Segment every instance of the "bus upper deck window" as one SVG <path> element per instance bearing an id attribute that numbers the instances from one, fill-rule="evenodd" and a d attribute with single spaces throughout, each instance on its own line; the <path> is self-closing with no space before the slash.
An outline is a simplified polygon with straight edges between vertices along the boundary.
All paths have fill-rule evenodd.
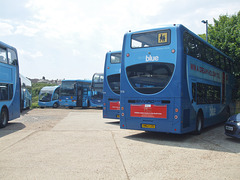
<path id="1" fill-rule="evenodd" d="M 168 28 L 167 30 L 152 31 L 148 32 L 140 33 L 133 34 L 131 38 L 131 48 L 145 48 L 149 47 L 162 46 L 169 45 L 171 42 L 171 32 Z"/>
<path id="2" fill-rule="evenodd" d="M 0 49 L 0 62 L 4 63 L 8 63 L 7 62 L 6 50 L 1 48 Z"/>
<path id="3" fill-rule="evenodd" d="M 16 53 L 12 50 L 10 49 L 8 49 L 8 54 L 9 64 L 17 66 L 18 65 L 17 61 L 18 63 Z"/>

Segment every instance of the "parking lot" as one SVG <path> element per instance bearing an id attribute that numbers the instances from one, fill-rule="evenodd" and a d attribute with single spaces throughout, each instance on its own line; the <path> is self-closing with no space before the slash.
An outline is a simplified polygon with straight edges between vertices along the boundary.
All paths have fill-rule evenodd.
<path id="1" fill-rule="evenodd" d="M 26 111 L 22 114 L 20 118 L 10 122 L 6 128 L 0 130 L 0 179 L 218 179 L 240 179 L 240 141 L 226 136 L 224 134 L 223 124 L 218 125 L 204 130 L 202 134 L 198 136 L 189 134 L 183 135 L 179 135 L 128 130 L 123 130 L 119 128 L 119 120 L 107 119 L 102 119 L 102 110 L 98 109 L 37 109 Z"/>

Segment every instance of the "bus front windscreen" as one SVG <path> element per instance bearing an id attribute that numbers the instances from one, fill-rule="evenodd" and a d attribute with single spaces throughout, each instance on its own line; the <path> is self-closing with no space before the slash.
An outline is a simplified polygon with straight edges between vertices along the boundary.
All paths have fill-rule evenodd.
<path id="1" fill-rule="evenodd" d="M 146 63 L 134 65 L 130 66 L 126 68 L 127 74 L 128 79 L 133 88 L 137 91 L 144 94 L 153 94 L 159 92 L 165 88 L 169 82 L 173 74 L 174 68 L 174 64 L 168 63 L 164 63 L 160 62 L 158 63 Z"/>
<path id="2" fill-rule="evenodd" d="M 76 82 L 70 81 L 65 81 L 67 82 L 62 82 L 61 89 L 60 87 L 61 91 L 61 96 L 75 96 L 76 94 L 76 89 L 75 91 L 76 87 Z"/>
<path id="3" fill-rule="evenodd" d="M 50 102 L 51 101 L 52 93 L 54 92 L 50 91 L 44 91 L 46 90 L 42 91 L 41 90 L 39 97 L 39 101 L 44 102 Z"/>

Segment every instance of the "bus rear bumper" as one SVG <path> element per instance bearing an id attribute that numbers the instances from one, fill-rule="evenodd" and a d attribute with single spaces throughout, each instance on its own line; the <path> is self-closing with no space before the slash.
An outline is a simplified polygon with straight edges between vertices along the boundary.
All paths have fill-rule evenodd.
<path id="1" fill-rule="evenodd" d="M 157 119 L 148 121 L 139 120 L 135 120 L 131 122 L 124 123 L 124 121 L 122 120 L 120 120 L 120 128 L 123 129 L 139 130 L 142 131 L 160 132 L 166 133 L 181 134 L 185 133 L 187 132 L 182 132 L 182 130 L 179 126 L 179 124 L 173 125 L 171 120 L 167 124 L 166 121 L 168 120 L 164 120 Z"/>

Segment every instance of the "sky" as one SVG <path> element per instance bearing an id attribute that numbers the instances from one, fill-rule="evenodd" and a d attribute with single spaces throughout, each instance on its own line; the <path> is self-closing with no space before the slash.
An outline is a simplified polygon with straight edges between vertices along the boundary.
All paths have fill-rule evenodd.
<path id="1" fill-rule="evenodd" d="M 153 0 L 64 0 L 0 0 L 1 11 L 0 12 L 0 41 L 9 44 L 17 49 L 21 74 L 31 79 L 44 77 L 49 80 L 56 79 L 91 79 L 94 73 L 104 73 L 104 65 L 106 52 L 122 50 L 123 35 L 131 29 L 132 32 L 147 29 L 157 28 L 164 25 L 175 24 L 182 24 L 197 34 L 203 34 L 206 30 L 206 26 L 200 21 L 208 20 L 209 24 L 213 24 L 213 18 L 218 19 L 220 15 L 231 15 L 235 14 L 239 11 L 240 4 L 240 0 Z"/>

